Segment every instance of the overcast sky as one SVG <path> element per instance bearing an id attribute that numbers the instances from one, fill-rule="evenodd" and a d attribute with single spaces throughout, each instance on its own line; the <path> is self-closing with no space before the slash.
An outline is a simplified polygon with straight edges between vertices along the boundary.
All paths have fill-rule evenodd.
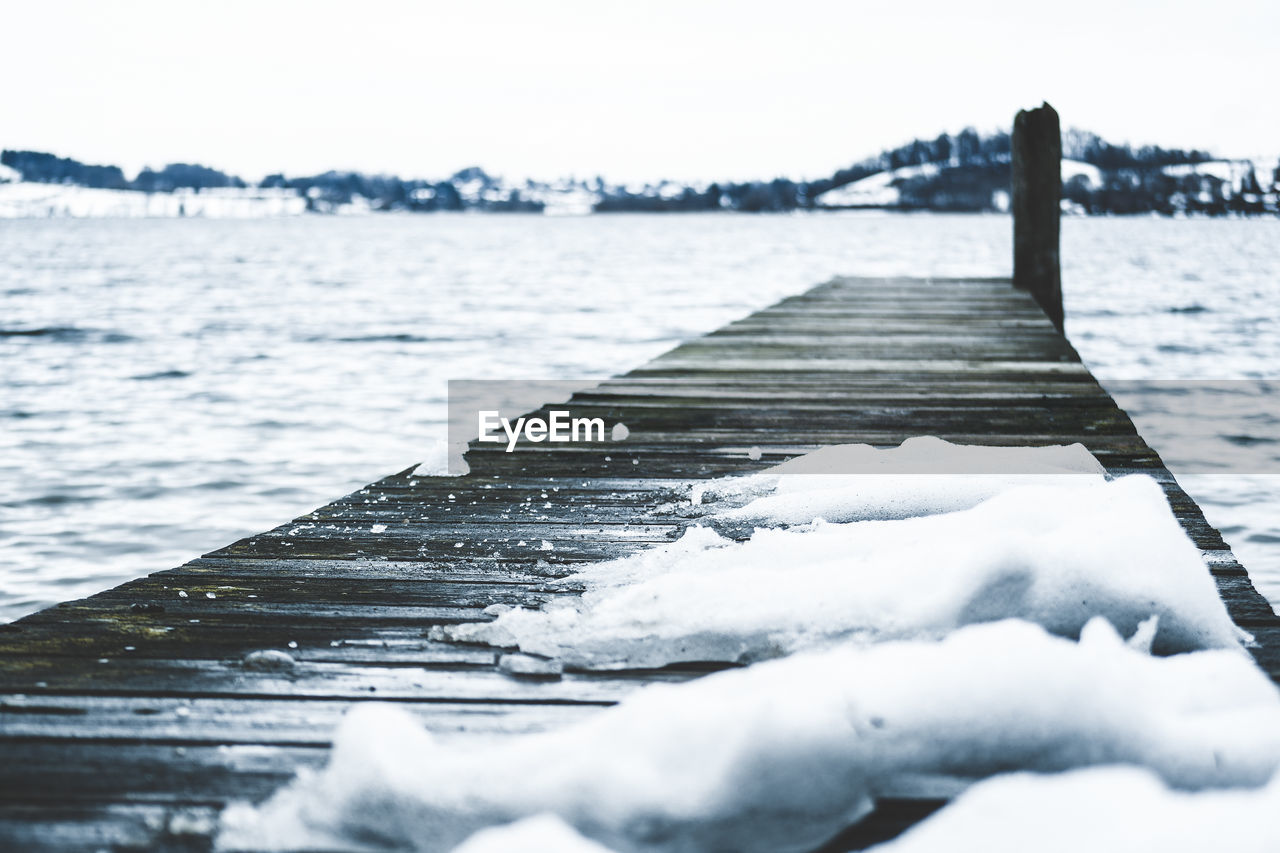
<path id="1" fill-rule="evenodd" d="M 41 0 L 0 6 L 0 147 L 33 149 L 136 169 L 173 161 L 200 162 L 253 178 L 275 171 L 300 174 L 338 168 L 436 178 L 473 163 L 509 177 L 603 174 L 611 180 L 816 177 L 915 136 L 1007 126 L 1016 108 L 1050 100 L 1068 125 L 1093 130 L 1112 140 L 1207 148 L 1224 155 L 1279 154 L 1280 1 L 1220 0 L 1213 2 L 887 2 L 701 2 L 694 0 L 463 2 L 120 2 Z"/>

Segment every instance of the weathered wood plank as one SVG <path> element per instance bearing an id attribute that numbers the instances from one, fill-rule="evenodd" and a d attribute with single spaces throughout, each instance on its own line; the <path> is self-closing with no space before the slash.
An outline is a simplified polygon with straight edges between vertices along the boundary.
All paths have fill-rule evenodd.
<path id="1" fill-rule="evenodd" d="M 693 671 L 628 671 L 605 674 L 568 674 L 554 681 L 516 678 L 498 672 L 491 666 L 438 668 L 301 661 L 285 672 L 252 670 L 239 661 L 216 660 L 0 656 L 0 693 L 46 694 L 55 693 L 95 696 L 143 695 L 161 697 L 208 697 L 354 699 L 459 702 L 612 704 L 636 688 L 654 682 L 678 682 L 692 677 Z"/>
<path id="2" fill-rule="evenodd" d="M 170 745 L 244 743 L 323 747 L 331 744 L 331 735 L 344 713 L 361 702 L 379 700 L 251 699 L 219 697 L 185 698 L 142 696 L 98 696 L 50 694 L 0 694 L 0 740 L 77 741 L 125 741 L 133 743 L 166 743 Z M 561 726 L 598 712 L 599 706 L 588 704 L 419 703 L 402 701 L 399 707 L 417 717 L 425 728 L 441 739 L 475 735 L 522 734 Z"/>
<path id="3" fill-rule="evenodd" d="M 220 804 L 236 799 L 260 800 L 293 777 L 299 768 L 321 766 L 328 756 L 328 749 L 255 744 L 181 745 L 14 740 L 2 742 L 9 761 L 0 765 L 0 803 L 139 802 L 169 804 Z"/>
<path id="4" fill-rule="evenodd" d="M 5 850 L 20 851 L 48 850 L 63 853 L 101 853 L 105 851 L 153 851 L 157 853 L 188 853 L 210 849 L 209 837 L 215 826 L 219 808 L 202 805 L 161 806 L 140 804 L 65 803 L 15 804 L 0 802 L 0 844 Z"/>

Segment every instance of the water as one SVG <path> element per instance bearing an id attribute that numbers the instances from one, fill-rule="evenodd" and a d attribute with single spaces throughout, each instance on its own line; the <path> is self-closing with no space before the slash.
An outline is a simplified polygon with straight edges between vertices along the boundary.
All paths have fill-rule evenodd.
<path id="1" fill-rule="evenodd" d="M 9 221 L 0 224 L 0 580 L 0 620 L 168 567 L 288 519 L 428 456 L 445 429 L 445 381 L 451 378 L 598 378 L 628 369 L 686 339 L 838 274 L 1005 275 L 1010 262 L 1010 227 L 1003 216 L 804 215 L 800 216 L 625 216 L 578 218 L 451 216 L 310 217 L 284 220 Z M 1105 380 L 1272 377 L 1280 345 L 1280 222 L 1131 219 L 1066 220 L 1063 243 L 1069 333 L 1091 367 Z M 1280 599 L 1280 477 L 1184 477 L 1273 600 Z M 1177 438 L 1168 420 L 1154 420 L 1154 444 Z"/>

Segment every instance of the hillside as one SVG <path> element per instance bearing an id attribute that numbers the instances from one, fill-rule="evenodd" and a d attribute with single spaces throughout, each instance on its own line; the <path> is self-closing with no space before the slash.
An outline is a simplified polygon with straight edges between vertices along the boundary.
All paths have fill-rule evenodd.
<path id="1" fill-rule="evenodd" d="M 253 186 L 235 176 L 202 165 L 177 163 L 127 179 L 117 166 L 88 164 L 42 152 L 6 150 L 0 153 L 0 217 L 65 215 L 234 216 L 386 211 L 581 214 L 587 213 L 732 211 L 763 212 L 873 208 L 890 210 L 975 212 L 1007 210 L 1009 195 L 1009 135 L 1002 132 L 984 135 L 970 128 L 956 134 L 913 140 L 814 181 L 779 179 L 693 185 L 667 181 L 637 185 L 608 184 L 603 178 L 510 182 L 472 166 L 439 181 L 335 170 L 311 176 L 270 175 Z M 1247 215 L 1280 213 L 1280 160 L 1222 160 L 1206 152 L 1112 144 L 1091 133 L 1070 130 L 1063 134 L 1063 206 L 1066 211 L 1084 214 Z"/>

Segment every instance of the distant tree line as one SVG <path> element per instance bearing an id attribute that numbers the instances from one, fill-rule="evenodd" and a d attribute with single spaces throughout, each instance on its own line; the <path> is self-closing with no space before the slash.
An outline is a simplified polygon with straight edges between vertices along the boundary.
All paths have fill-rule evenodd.
<path id="1" fill-rule="evenodd" d="M 542 212 L 542 204 L 523 197 L 518 189 L 505 188 L 500 182 L 476 166 L 459 171 L 444 181 L 406 180 L 393 176 L 331 171 L 316 176 L 288 178 L 281 174 L 268 175 L 259 185 L 263 187 L 291 189 L 308 199 L 308 209 L 323 210 L 351 203 L 363 197 L 374 210 L 403 210 L 415 212 L 461 211 L 471 209 L 487 212 Z M 473 190 L 465 196 L 462 189 Z"/>
<path id="2" fill-rule="evenodd" d="M 932 140 L 915 140 L 880 153 L 834 173 L 830 178 L 814 181 L 809 186 L 809 197 L 815 198 L 824 192 L 880 173 L 912 166 L 935 164 L 967 168 L 1009 163 L 1010 154 L 1010 139 L 1008 133 L 1000 132 L 984 136 L 972 128 L 967 128 L 955 135 L 941 134 Z"/>
<path id="3" fill-rule="evenodd" d="M 712 183 L 704 189 L 685 188 L 677 194 L 657 192 L 645 188 L 637 189 L 604 186 L 599 190 L 603 198 L 595 205 L 596 212 L 684 212 L 730 210 L 744 212 L 777 212 L 793 210 L 807 205 L 806 185 L 783 178 L 778 178 L 768 182 Z"/>
<path id="4" fill-rule="evenodd" d="M 234 187 L 243 188 L 248 185 L 241 179 L 204 166 L 178 163 L 168 165 L 157 172 L 149 168 L 143 170 L 131 181 L 127 180 L 119 167 L 85 164 L 70 158 L 62 158 L 45 152 L 4 150 L 0 155 L 0 164 L 14 169 L 22 174 L 24 180 L 38 183 L 71 184 L 93 188 L 137 190 L 147 192 L 169 192 L 183 188 L 196 189 Z"/>
<path id="5" fill-rule="evenodd" d="M 1166 166 L 1201 163 L 1213 160 L 1212 154 L 1198 150 L 1165 149 L 1158 146 L 1143 146 L 1135 149 L 1127 145 L 1114 145 L 1105 141 L 1095 134 L 1070 128 L 1063 135 L 1063 157 L 1085 162 L 1105 170 L 1162 168 Z"/>
<path id="6" fill-rule="evenodd" d="M 292 191 L 305 198 L 310 210 L 329 211 L 357 203 L 373 210 L 424 212 L 475 210 L 485 212 L 540 212 L 552 200 L 574 193 L 588 199 L 596 212 L 686 212 L 707 211 L 780 212 L 833 206 L 822 194 L 888 172 L 897 200 L 881 205 L 904 210 L 975 211 L 998 209 L 1009 191 L 1010 137 L 1005 131 L 984 134 L 968 127 L 959 133 L 909 141 L 814 181 L 796 181 L 782 177 L 764 181 L 728 182 L 691 187 L 665 182 L 639 187 L 607 184 L 601 177 L 590 181 L 527 182 L 513 187 L 473 166 L 442 180 L 402 179 L 396 176 L 334 170 L 310 176 L 269 175 L 256 185 L 261 188 Z M 1213 161 L 1207 151 L 1110 144 L 1093 133 L 1069 130 L 1063 134 L 1064 157 L 1096 168 L 1091 178 L 1079 175 L 1064 182 L 1063 199 L 1083 213 L 1163 213 L 1244 214 L 1276 212 L 1280 167 L 1257 174 L 1250 168 L 1235 169 L 1228 180 L 1212 170 L 1199 171 L 1194 166 Z M 248 187 L 242 179 L 202 165 L 177 163 L 155 170 L 148 168 L 129 181 L 117 166 L 92 165 L 42 152 L 4 150 L 0 162 L 20 172 L 27 181 L 154 192 Z"/>
<path id="7" fill-rule="evenodd" d="M 132 182 L 130 188 L 146 192 L 171 192 L 177 189 L 190 189 L 199 190 L 213 188 L 244 188 L 248 185 L 238 177 L 232 176 L 211 168 L 195 164 L 174 163 L 166 166 L 157 172 L 149 168 L 142 170 Z"/>
<path id="8" fill-rule="evenodd" d="M 1009 193 L 1010 135 L 1004 131 L 984 134 L 971 127 L 956 134 L 941 134 L 931 139 L 916 139 L 839 170 L 827 178 L 802 183 L 785 179 L 721 185 L 675 194 L 616 189 L 607 193 L 595 208 L 600 212 L 714 210 L 727 209 L 748 212 L 785 211 L 823 207 L 822 194 L 879 174 L 904 170 L 912 172 L 894 180 L 898 200 L 890 206 L 903 210 L 981 211 L 994 209 L 1000 193 Z M 1089 213 L 1187 212 L 1218 213 L 1268 212 L 1266 196 L 1280 175 L 1245 176 L 1239 188 L 1205 175 L 1169 176 L 1164 171 L 1165 167 L 1208 162 L 1214 158 L 1205 151 L 1110 144 L 1091 132 L 1069 131 L 1064 134 L 1064 157 L 1097 167 L 1103 180 L 1100 186 L 1078 178 L 1064 186 L 1064 197 Z M 910 170 L 922 166 L 933 166 L 928 170 Z"/>
<path id="9" fill-rule="evenodd" d="M 41 183 L 64 183 L 102 189 L 128 189 L 129 184 L 120 168 L 115 166 L 86 165 L 70 158 L 60 158 L 52 154 L 40 152 L 3 150 L 0 154 L 0 164 L 14 169 L 22 173 L 24 180 Z"/>

